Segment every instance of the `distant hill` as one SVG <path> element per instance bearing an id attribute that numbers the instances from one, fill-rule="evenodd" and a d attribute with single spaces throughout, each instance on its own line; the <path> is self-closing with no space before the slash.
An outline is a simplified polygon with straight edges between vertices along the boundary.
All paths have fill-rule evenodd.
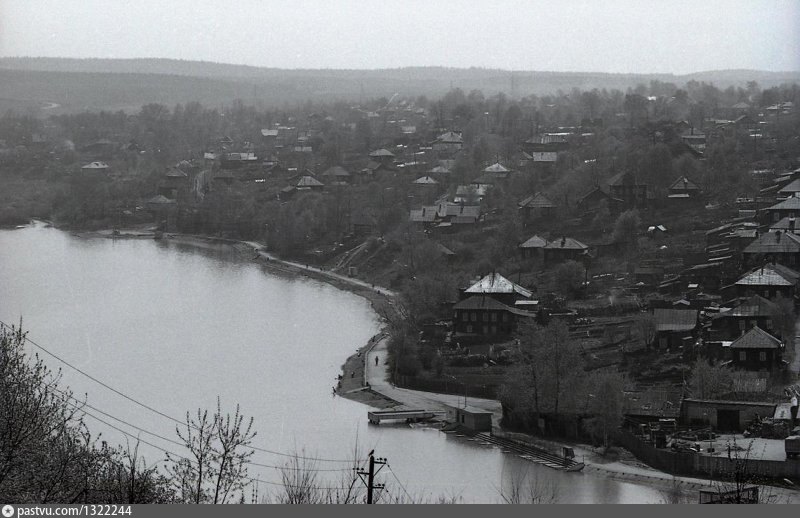
<path id="1" fill-rule="evenodd" d="M 163 59 L 102 59 L 24 58 L 0 58 L 0 81 L 3 98 L 31 102 L 58 102 L 61 111 L 92 109 L 137 109 L 143 104 L 154 102 L 170 105 L 194 101 L 209 105 L 219 105 L 237 99 L 277 107 L 308 101 L 356 100 L 360 97 L 389 97 L 393 94 L 436 97 L 443 95 L 453 86 L 468 91 L 479 88 L 487 96 L 502 92 L 519 96 L 553 93 L 559 90 L 602 88 L 623 90 L 652 80 L 667 81 L 681 85 L 690 80 L 711 82 L 721 88 L 744 85 L 753 79 L 763 87 L 800 81 L 800 72 L 774 72 L 751 70 L 708 71 L 685 75 L 661 74 L 613 74 L 601 73 L 514 71 L 512 93 L 512 72 L 506 70 L 478 68 L 413 67 L 375 70 L 292 70 L 206 62 Z"/>

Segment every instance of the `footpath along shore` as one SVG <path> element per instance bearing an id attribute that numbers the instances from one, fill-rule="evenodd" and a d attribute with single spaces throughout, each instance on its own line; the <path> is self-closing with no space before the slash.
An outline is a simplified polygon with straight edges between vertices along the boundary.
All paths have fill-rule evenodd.
<path id="1" fill-rule="evenodd" d="M 387 318 L 399 318 L 399 312 L 394 300 L 397 294 L 391 290 L 320 268 L 278 258 L 264 251 L 261 243 L 187 234 L 165 233 L 162 238 L 170 242 L 205 248 L 232 246 L 274 272 L 305 276 L 328 283 L 338 288 L 366 298 L 383 321 L 381 330 L 346 360 L 342 367 L 342 378 L 336 395 L 376 408 L 409 408 L 445 411 L 465 405 L 465 396 L 425 392 L 397 387 L 389 382 L 388 345 L 389 339 Z M 574 449 L 577 459 L 585 463 L 584 472 L 593 472 L 618 479 L 654 487 L 685 501 L 687 495 L 697 494 L 697 490 L 710 487 L 712 483 L 706 479 L 676 476 L 650 468 L 625 451 L 618 459 L 610 460 L 587 445 L 569 444 Z M 492 412 L 495 434 L 529 443 L 560 455 L 563 443 L 534 438 L 528 435 L 502 432 L 499 427 L 502 411 L 499 401 L 467 397 L 466 404 Z M 153 239 L 156 233 L 148 230 L 122 230 L 115 234 L 109 230 L 92 232 L 72 232 L 78 237 Z M 782 503 L 800 503 L 800 492 L 776 487 L 766 487 L 772 498 Z"/>

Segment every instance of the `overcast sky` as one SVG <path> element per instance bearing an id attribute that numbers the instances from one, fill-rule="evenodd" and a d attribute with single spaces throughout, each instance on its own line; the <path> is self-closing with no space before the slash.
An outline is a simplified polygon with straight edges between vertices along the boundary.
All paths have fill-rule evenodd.
<path id="1" fill-rule="evenodd" d="M 800 70 L 800 1 L 796 0 L 545 0 L 235 0 L 0 0 L 0 56 L 102 57 L 107 58 L 159 57 L 222 62 L 284 68 L 388 68 L 433 65 L 527 70 L 682 73 L 718 69 L 744 68 L 781 71 Z"/>

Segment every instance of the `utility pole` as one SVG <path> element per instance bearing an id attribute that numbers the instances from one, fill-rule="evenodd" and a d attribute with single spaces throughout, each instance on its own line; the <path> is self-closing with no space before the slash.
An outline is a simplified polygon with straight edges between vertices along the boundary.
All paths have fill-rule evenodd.
<path id="1" fill-rule="evenodd" d="M 373 454 L 374 450 L 369 453 L 369 466 L 368 471 L 356 470 L 357 473 L 367 488 L 367 504 L 374 504 L 374 490 L 381 490 L 385 488 L 385 484 L 375 484 L 374 479 L 377 474 L 388 461 L 384 458 L 375 458 Z M 375 466 L 376 464 L 380 466 L 377 472 L 375 470 Z M 366 475 L 367 481 L 363 480 Z"/>

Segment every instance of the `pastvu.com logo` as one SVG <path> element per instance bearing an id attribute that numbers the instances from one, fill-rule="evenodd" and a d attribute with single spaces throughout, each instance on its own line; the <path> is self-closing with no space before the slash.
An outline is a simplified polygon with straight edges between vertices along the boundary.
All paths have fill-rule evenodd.
<path id="1" fill-rule="evenodd" d="M 2 509 L 2 513 L 3 517 L 8 518 L 12 517 L 14 515 L 15 511 L 13 506 L 9 505 L 5 505 Z"/>

